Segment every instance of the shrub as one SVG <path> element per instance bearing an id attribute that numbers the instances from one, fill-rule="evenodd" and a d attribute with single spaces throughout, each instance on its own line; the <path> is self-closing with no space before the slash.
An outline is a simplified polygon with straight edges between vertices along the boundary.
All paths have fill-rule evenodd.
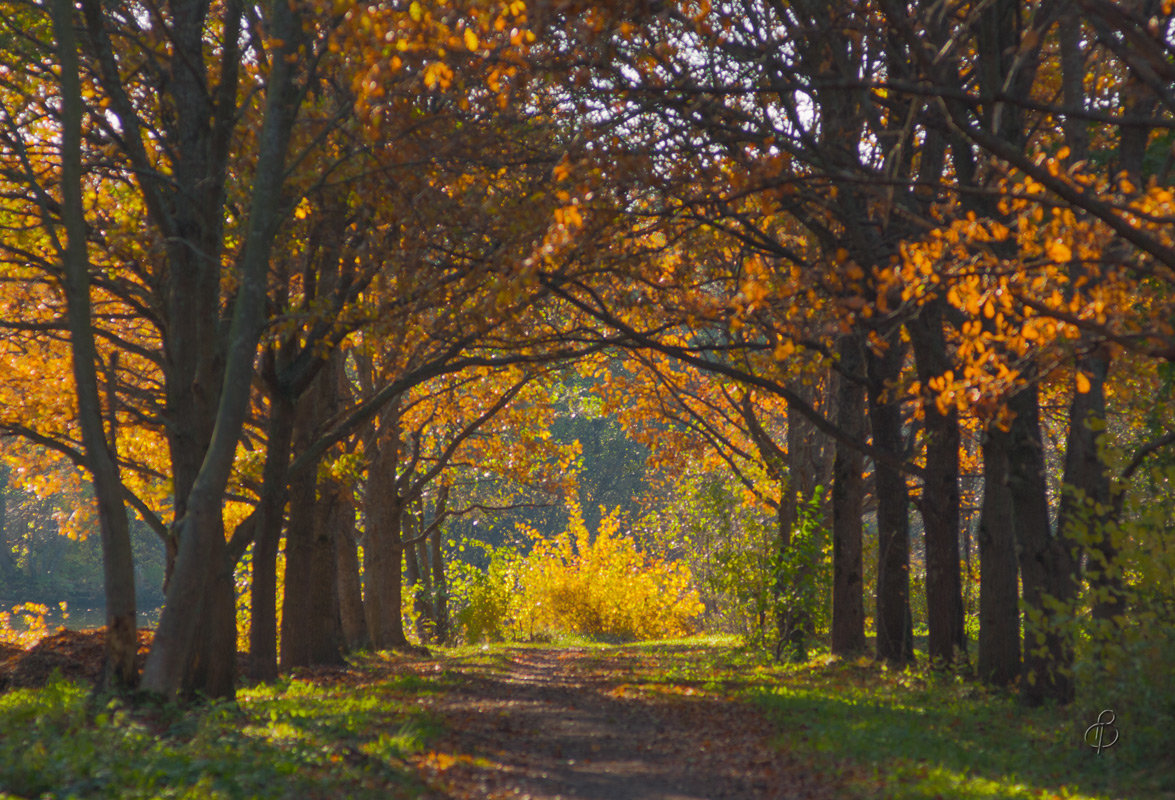
<path id="1" fill-rule="evenodd" d="M 567 532 L 551 541 L 529 531 L 535 546 L 520 566 L 517 621 L 521 629 L 531 635 L 538 633 L 570 632 L 589 636 L 628 639 L 665 637 L 692 633 L 703 608 L 686 565 L 654 558 L 638 551 L 632 539 L 621 534 L 617 512 L 603 514 L 596 537 L 589 536 L 579 505 L 573 502 Z"/>
<path id="2" fill-rule="evenodd" d="M 484 568 L 462 561 L 456 561 L 450 569 L 448 580 L 450 606 L 455 620 L 457 637 L 467 642 L 496 641 L 517 637 L 518 631 L 514 615 L 516 611 L 514 600 L 517 595 L 519 567 L 522 557 L 516 550 L 506 547 L 495 548 L 483 542 L 468 539 L 461 542 L 449 542 L 463 552 L 471 548 L 481 550 L 487 562 Z"/>

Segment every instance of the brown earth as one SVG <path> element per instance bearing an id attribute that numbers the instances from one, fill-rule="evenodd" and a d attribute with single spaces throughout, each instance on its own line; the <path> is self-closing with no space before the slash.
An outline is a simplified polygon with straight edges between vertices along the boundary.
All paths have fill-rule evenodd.
<path id="1" fill-rule="evenodd" d="M 656 670 L 642 669 L 643 654 L 634 652 L 520 648 L 508 651 L 504 663 L 438 661 L 417 668 L 447 673 L 454 686 L 422 700 L 426 708 L 442 720 L 447 731 L 417 763 L 436 798 L 529 798 L 541 800 L 755 800 L 762 798 L 821 798 L 838 796 L 827 779 L 817 779 L 796 759 L 772 743 L 777 733 L 754 709 L 735 700 L 677 683 L 656 680 Z"/>
<path id="2" fill-rule="evenodd" d="M 0 691 L 10 688 L 26 688 L 43 686 L 58 672 L 63 678 L 96 684 L 101 678 L 104 664 L 105 628 L 80 631 L 63 629 L 43 638 L 27 650 L 5 643 L 0 643 Z M 138 664 L 141 670 L 153 634 L 151 630 L 139 630 L 138 635 Z"/>

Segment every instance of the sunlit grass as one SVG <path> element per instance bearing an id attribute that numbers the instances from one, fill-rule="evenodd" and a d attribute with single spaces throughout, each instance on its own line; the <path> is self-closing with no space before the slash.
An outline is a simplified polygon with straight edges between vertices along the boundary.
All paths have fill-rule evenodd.
<path id="1" fill-rule="evenodd" d="M 215 703 L 186 708 L 164 705 L 130 709 L 116 702 L 97 706 L 84 687 L 60 680 L 42 689 L 13 691 L 0 696 L 0 789 L 25 797 L 148 798 L 257 798 L 412 797 L 419 794 L 414 771 L 403 759 L 422 751 L 438 726 L 414 707 L 404 689 L 411 681 L 375 678 L 362 685 L 319 686 L 309 681 L 289 680 L 240 690 L 237 703 Z"/>
<path id="2" fill-rule="evenodd" d="M 777 745 L 809 759 L 815 768 L 842 782 L 859 797 L 911 800 L 936 797 L 982 800 L 989 798 L 1175 798 L 1175 768 L 1156 762 L 1144 743 L 1126 741 L 1099 756 L 1082 742 L 1082 733 L 1091 720 L 1078 719 L 1077 709 L 1024 709 L 1011 694 L 992 691 L 959 676 L 922 669 L 890 670 L 868 658 L 840 660 L 821 653 L 802 665 L 776 665 L 759 654 L 730 644 L 680 642 L 636 645 L 626 650 L 646 653 L 659 668 L 652 681 L 685 684 L 746 699 L 760 707 L 779 731 Z"/>
<path id="3" fill-rule="evenodd" d="M 22 797 L 241 798 L 413 797 L 420 791 L 410 761 L 431 749 L 440 729 L 414 702 L 423 694 L 447 692 L 465 680 L 464 671 L 507 671 L 533 645 L 507 644 L 439 648 L 434 662 L 417 662 L 413 670 L 398 670 L 396 654 L 361 654 L 346 676 L 306 674 L 241 689 L 235 704 L 213 703 L 195 707 L 157 706 L 134 709 L 95 702 L 84 687 L 60 680 L 38 690 L 16 690 L 0 696 L 0 789 Z M 1120 744 L 1098 756 L 1080 741 L 1087 721 L 1078 709 L 1023 709 L 1011 694 L 992 691 L 964 677 L 922 669 L 890 670 L 867 658 L 841 660 L 821 653 L 802 665 L 780 665 L 726 637 L 694 637 L 617 645 L 584 640 L 565 641 L 603 669 L 616 669 L 626 695 L 718 695 L 758 705 L 777 731 L 776 743 L 852 797 L 904 800 L 1026 798 L 1093 800 L 1175 797 L 1175 772 L 1170 763 L 1156 763 L 1150 750 L 1126 729 Z"/>

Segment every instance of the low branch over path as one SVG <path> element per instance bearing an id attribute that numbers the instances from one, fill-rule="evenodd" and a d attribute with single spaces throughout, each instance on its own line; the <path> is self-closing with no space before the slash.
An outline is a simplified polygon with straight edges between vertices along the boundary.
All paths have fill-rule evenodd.
<path id="1" fill-rule="evenodd" d="M 755 709 L 724 696 L 723 687 L 669 672 L 664 657 L 646 648 L 557 649 L 522 647 L 437 662 L 418 662 L 417 669 L 442 673 L 452 688 L 424 699 L 429 712 L 439 718 L 447 730 L 418 765 L 435 798 L 518 798 L 582 800 L 693 800 L 834 797 L 839 793 L 807 772 L 798 758 L 772 746 L 773 730 Z"/>

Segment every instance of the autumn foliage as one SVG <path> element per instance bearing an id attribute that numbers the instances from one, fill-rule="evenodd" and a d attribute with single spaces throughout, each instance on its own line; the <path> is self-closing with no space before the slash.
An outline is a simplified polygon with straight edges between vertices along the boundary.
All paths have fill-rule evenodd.
<path id="1" fill-rule="evenodd" d="M 682 634 L 735 608 L 752 639 L 781 655 L 827 645 L 836 656 L 970 671 L 1034 704 L 1073 702 L 1128 673 L 1150 683 L 1172 642 L 1171 447 L 1175 440 L 1175 158 L 1175 10 L 1169 0 L 945 3 L 672 0 L 655 3 L 496 0 L 284 3 L 32 1 L 7 3 L 0 19 L 0 419 L 7 490 L 65 497 L 55 528 L 76 537 L 93 530 L 102 542 L 113 685 L 135 685 L 135 528 L 157 537 L 169 592 L 142 684 L 163 696 L 232 695 L 237 684 L 235 644 L 248 617 L 249 675 L 266 680 L 289 668 L 342 663 L 348 651 L 411 648 L 420 639 L 543 637 L 565 632 L 624 639 Z M 574 493 L 575 447 L 554 431 L 586 416 L 646 448 L 632 507 L 587 522 L 603 499 Z M 474 521 L 494 530 L 487 567 L 445 544 L 474 534 Z M 683 475 L 719 495 L 694 503 Z"/>
<path id="2" fill-rule="evenodd" d="M 632 539 L 623 535 L 616 514 L 605 515 L 593 537 L 585 526 L 579 508 L 573 504 L 567 532 L 552 541 L 537 537 L 520 573 L 519 625 L 523 630 L 550 633 L 564 631 L 590 636 L 632 639 L 679 636 L 695 631 L 702 607 L 689 570 L 683 564 L 671 563 L 639 553 Z"/>
<path id="3" fill-rule="evenodd" d="M 485 571 L 469 575 L 458 589 L 463 636 L 470 641 L 507 639 L 536 640 L 566 634 L 624 641 L 685 635 L 697 631 L 703 609 L 692 573 L 684 563 L 667 561 L 639 551 L 631 535 L 624 534 L 616 511 L 604 514 L 594 535 L 589 532 L 577 502 L 570 501 L 570 520 L 566 530 L 554 537 L 545 537 L 533 528 L 521 524 L 519 532 L 526 553 L 511 550 L 489 551 L 490 561 Z"/>

